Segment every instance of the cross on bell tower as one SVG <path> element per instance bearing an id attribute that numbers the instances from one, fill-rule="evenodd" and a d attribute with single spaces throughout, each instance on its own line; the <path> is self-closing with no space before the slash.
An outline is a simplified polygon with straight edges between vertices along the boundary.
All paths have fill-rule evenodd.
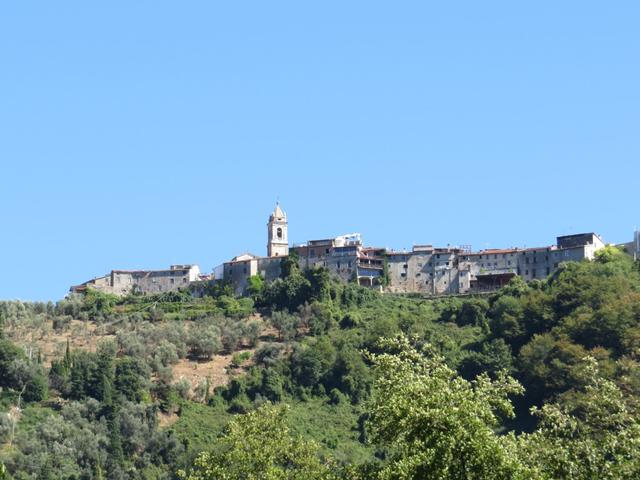
<path id="1" fill-rule="evenodd" d="M 269 257 L 282 256 L 287 256 L 289 253 L 288 238 L 288 224 L 286 214 L 281 208 L 278 201 L 273 212 L 270 216 L 268 224 L 268 238 L 267 253 Z"/>

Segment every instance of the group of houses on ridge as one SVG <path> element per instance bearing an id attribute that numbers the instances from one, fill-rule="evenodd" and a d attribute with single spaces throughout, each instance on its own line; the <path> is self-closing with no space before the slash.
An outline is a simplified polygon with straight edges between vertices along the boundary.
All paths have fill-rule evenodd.
<path id="1" fill-rule="evenodd" d="M 552 273 L 562 262 L 592 260 L 597 251 L 605 247 L 603 240 L 595 233 L 583 233 L 557 237 L 555 245 L 532 248 L 487 249 L 474 252 L 467 247 L 435 247 L 431 245 L 415 245 L 411 251 L 396 251 L 364 245 L 360 234 L 355 233 L 336 237 L 309 241 L 303 244 L 290 246 L 287 216 L 278 203 L 268 220 L 267 256 L 259 256 L 249 253 L 242 254 L 215 268 L 210 276 L 201 274 L 198 265 L 173 265 L 167 270 L 113 270 L 108 274 L 71 287 L 71 292 L 82 292 L 89 288 L 108 293 L 123 295 L 133 292 L 145 294 L 180 290 L 202 282 L 225 282 L 231 285 L 238 296 L 244 294 L 251 276 L 260 275 L 267 283 L 281 277 L 281 261 L 295 251 L 301 268 L 325 267 L 333 277 L 392 293 L 417 293 L 429 296 L 479 293 L 497 290 L 517 275 L 527 281 L 544 278 Z M 636 256 L 640 255 L 640 232 L 635 232 L 634 241 L 624 245 L 628 252 Z"/>

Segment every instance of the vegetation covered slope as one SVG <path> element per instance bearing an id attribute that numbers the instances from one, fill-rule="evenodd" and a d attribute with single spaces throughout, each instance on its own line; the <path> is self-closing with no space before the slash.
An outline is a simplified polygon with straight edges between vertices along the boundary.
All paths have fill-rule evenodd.
<path id="1" fill-rule="evenodd" d="M 526 284 L 517 278 L 495 295 L 438 299 L 388 295 L 331 280 L 325 270 L 300 271 L 295 260 L 283 260 L 283 278 L 265 286 L 258 277 L 251 279 L 251 298 L 235 299 L 223 285 L 211 289 L 204 298 L 194 299 L 187 293 L 117 298 L 92 292 L 53 304 L 0 303 L 3 338 L 0 342 L 1 413 L 0 418 L 1 459 L 10 478 L 23 479 L 163 479 L 398 478 L 637 478 L 640 474 L 639 392 L 640 388 L 640 273 L 628 255 L 607 247 L 594 262 L 568 263 L 546 280 Z M 186 364 L 195 371 L 222 357 L 229 359 L 222 382 L 181 375 Z M 54 349 L 51 337 L 60 340 Z"/>

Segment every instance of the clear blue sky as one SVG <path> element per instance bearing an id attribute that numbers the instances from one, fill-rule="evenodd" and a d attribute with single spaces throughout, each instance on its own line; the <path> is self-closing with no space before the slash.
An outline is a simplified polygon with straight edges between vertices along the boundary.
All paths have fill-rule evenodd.
<path id="1" fill-rule="evenodd" d="M 266 220 L 278 196 L 289 217 L 292 242 L 360 231 L 367 244 L 402 249 L 415 243 L 472 244 L 473 248 L 548 245 L 560 234 L 597 231 L 609 242 L 631 241 L 633 226 L 639 224 L 640 138 L 640 5 L 638 1 L 454 2 L 268 2 L 150 1 L 108 2 L 6 2 L 0 9 L 0 298 L 61 299 L 69 286 L 118 268 L 161 268 L 173 263 L 198 262 L 205 271 L 241 252 L 266 253 Z"/>

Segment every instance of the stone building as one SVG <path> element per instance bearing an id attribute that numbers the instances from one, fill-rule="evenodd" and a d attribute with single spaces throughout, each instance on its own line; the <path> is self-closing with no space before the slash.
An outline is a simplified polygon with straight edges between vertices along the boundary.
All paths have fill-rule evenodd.
<path id="1" fill-rule="evenodd" d="M 361 279 L 368 279 L 362 284 L 371 285 L 370 279 L 381 274 L 382 270 L 382 264 L 370 254 L 372 250 L 363 248 L 360 234 L 355 233 L 339 236 L 334 238 L 318 240 L 310 240 L 305 244 L 293 246 L 291 250 L 297 252 L 301 269 L 325 266 L 331 275 L 345 282 L 356 281 L 360 283 Z"/>
<path id="2" fill-rule="evenodd" d="M 248 285 L 249 278 L 254 275 L 261 275 L 268 283 L 280 277 L 280 261 L 289 255 L 288 232 L 288 223 L 286 214 L 277 202 L 274 211 L 270 214 L 267 226 L 268 233 L 267 257 L 262 257 L 250 253 L 246 253 L 235 257 L 228 262 L 224 263 L 220 269 L 216 268 L 222 275 L 221 280 L 231 284 L 236 294 L 240 295 L 244 294 Z"/>
<path id="3" fill-rule="evenodd" d="M 594 233 L 579 234 L 557 237 L 555 246 L 532 248 L 490 249 L 477 252 L 464 252 L 459 256 L 458 267 L 460 274 L 460 284 L 459 293 L 468 293 L 492 291 L 504 286 L 512 278 L 517 275 L 527 281 L 546 278 L 563 262 L 571 261 L 594 260 L 595 252 L 605 246 L 601 238 Z"/>
<path id="4" fill-rule="evenodd" d="M 443 248 L 437 248 L 430 245 L 415 245 L 411 252 L 398 252 L 390 251 L 385 253 L 386 257 L 388 273 L 388 284 L 385 290 L 395 293 L 421 293 L 427 295 L 437 295 L 457 293 L 459 288 L 458 259 L 461 249 L 449 247 Z"/>
<path id="5" fill-rule="evenodd" d="M 125 295 L 132 292 L 146 294 L 174 291 L 188 287 L 190 283 L 197 281 L 201 278 L 199 265 L 171 265 L 169 269 L 163 270 L 113 270 L 107 275 L 93 279 L 76 286 L 71 286 L 70 292 L 81 293 L 91 288 L 101 292 L 119 295 Z"/>
<path id="6" fill-rule="evenodd" d="M 382 275 L 383 265 L 382 249 L 364 248 L 360 234 L 349 234 L 327 239 L 311 240 L 305 243 L 288 247 L 288 224 L 286 215 L 278 203 L 270 216 L 267 226 L 268 233 L 267 256 L 262 257 L 249 253 L 237 256 L 223 264 L 221 271 L 223 280 L 230 283 L 238 296 L 245 293 L 251 275 L 259 275 L 270 283 L 281 276 L 281 261 L 288 256 L 290 251 L 298 255 L 300 267 L 304 269 L 318 267 L 325 267 L 333 277 L 346 282 L 354 281 L 367 286 L 378 285 L 377 279 Z"/>
<path id="7" fill-rule="evenodd" d="M 246 253 L 235 257 L 231 261 L 223 263 L 223 280 L 230 283 L 237 295 L 242 295 L 245 293 L 250 277 L 256 275 L 262 276 L 268 283 L 280 277 L 281 267 L 281 260 L 287 256 L 260 257 L 250 253 Z"/>
<path id="8" fill-rule="evenodd" d="M 300 267 L 304 269 L 318 267 L 326 268 L 331 276 L 345 282 L 356 282 L 361 285 L 380 288 L 391 293 L 417 293 L 431 296 L 488 292 L 498 289 L 505 285 L 515 276 L 520 276 L 526 281 L 545 278 L 563 262 L 593 259 L 596 251 L 606 245 L 594 232 L 557 237 L 555 246 L 532 248 L 491 249 L 475 252 L 457 247 L 435 247 L 431 245 L 417 245 L 409 252 L 389 251 L 383 248 L 364 247 L 360 233 L 330 238 L 311 240 L 299 245 L 294 245 L 289 249 L 298 255 Z M 249 254 L 241 255 L 224 264 L 224 280 L 232 284 L 237 294 L 244 294 L 250 275 L 261 275 L 268 283 L 280 277 L 280 261 L 289 254 L 287 216 L 277 204 L 274 212 L 269 216 L 267 258 Z"/>
<path id="9" fill-rule="evenodd" d="M 556 245 L 534 248 L 489 249 L 473 252 L 468 248 L 415 245 L 409 253 L 364 246 L 361 235 L 357 233 L 310 241 L 289 247 L 287 215 L 278 203 L 269 217 L 267 225 L 267 256 L 263 257 L 249 253 L 241 254 L 215 268 L 210 281 L 224 281 L 229 283 L 238 295 L 245 294 L 251 276 L 259 275 L 267 282 L 272 282 L 281 276 L 281 263 L 292 251 L 297 254 L 301 269 L 325 267 L 333 278 L 383 290 L 392 293 L 416 293 L 430 296 L 475 293 L 493 291 L 505 285 L 516 275 L 527 281 L 545 278 L 563 262 L 570 261 L 592 260 L 598 250 L 606 245 L 594 232 L 556 237 Z M 177 290 L 197 281 L 204 281 L 197 265 L 173 265 L 168 270 L 142 271 L 114 270 L 109 274 L 72 287 L 70 291 L 81 292 L 90 287 L 97 290 L 120 295 L 135 291 L 142 293 L 154 293 Z M 628 251 L 640 256 L 640 233 L 636 232 L 634 242 L 625 245 Z"/>

